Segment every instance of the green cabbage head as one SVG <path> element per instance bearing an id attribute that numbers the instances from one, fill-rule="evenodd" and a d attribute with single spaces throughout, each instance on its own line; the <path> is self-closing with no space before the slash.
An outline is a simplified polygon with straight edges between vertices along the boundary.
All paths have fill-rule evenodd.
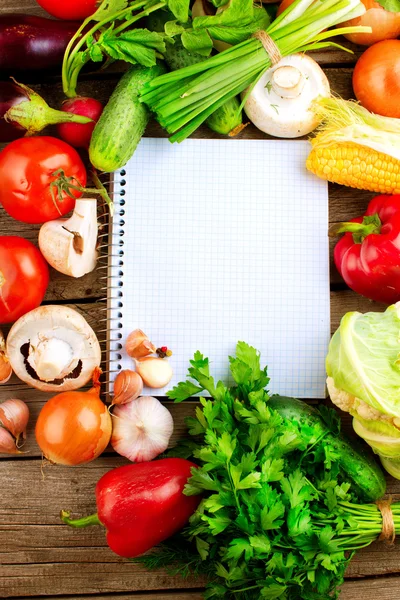
<path id="1" fill-rule="evenodd" d="M 369 312 L 364 314 L 357 312 L 349 312 L 342 319 L 339 327 L 331 339 L 326 364 L 328 376 L 333 378 L 335 387 L 363 401 L 380 412 L 395 417 L 400 417 L 400 302 L 388 307 L 384 313 Z"/>
<path id="2" fill-rule="evenodd" d="M 365 314 L 354 312 L 347 313 L 342 319 L 339 328 L 332 337 L 326 362 L 328 376 L 327 385 L 332 402 L 353 416 L 353 427 L 357 434 L 365 440 L 380 457 L 384 468 L 395 477 L 400 478 L 400 302 L 391 306 L 383 313 L 370 312 Z"/>

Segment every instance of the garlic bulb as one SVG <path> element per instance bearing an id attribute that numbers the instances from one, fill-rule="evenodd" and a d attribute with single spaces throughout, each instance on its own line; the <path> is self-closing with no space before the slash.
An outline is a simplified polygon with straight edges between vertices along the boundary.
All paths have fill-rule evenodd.
<path id="1" fill-rule="evenodd" d="M 6 352 L 5 341 L 3 333 L 0 330 L 0 385 L 5 383 L 9 380 L 11 376 L 13 371 L 10 363 L 7 357 Z"/>
<path id="2" fill-rule="evenodd" d="M 126 341 L 126 351 L 129 356 L 135 359 L 139 359 L 154 353 L 156 352 L 156 348 L 144 332 L 139 329 L 136 329 L 129 335 Z"/>
<path id="3" fill-rule="evenodd" d="M 5 428 L 0 427 L 0 454 L 4 453 L 7 454 L 19 454 L 20 452 L 17 447 L 15 440 L 9 432 Z"/>
<path id="4" fill-rule="evenodd" d="M 119 372 L 114 381 L 114 396 L 112 401 L 112 405 L 118 404 L 121 405 L 132 401 L 139 397 L 143 390 L 143 381 L 139 374 L 133 371 L 127 369 Z"/>
<path id="5" fill-rule="evenodd" d="M 165 387 L 172 379 L 173 373 L 170 363 L 166 359 L 154 357 L 145 357 L 139 361 L 135 361 L 136 367 L 136 371 L 140 376 L 147 387 L 158 389 Z"/>
<path id="6" fill-rule="evenodd" d="M 134 401 L 114 407 L 112 415 L 113 429 L 110 443 L 116 452 L 134 462 L 150 461 L 167 449 L 173 430 L 173 420 L 170 413 L 156 398 L 149 396 L 143 396 Z"/>
<path id="7" fill-rule="evenodd" d="M 25 402 L 17 399 L 10 399 L 0 404 L 0 425 L 8 431 L 16 439 L 17 445 L 21 434 L 24 440 L 26 437 L 26 430 L 29 418 L 29 409 Z"/>

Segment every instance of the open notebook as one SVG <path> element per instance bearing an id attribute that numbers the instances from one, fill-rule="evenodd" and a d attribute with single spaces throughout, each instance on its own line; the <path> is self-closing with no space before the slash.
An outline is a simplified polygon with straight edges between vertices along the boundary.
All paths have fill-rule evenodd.
<path id="1" fill-rule="evenodd" d="M 228 356 L 234 354 L 237 340 L 244 340 L 261 351 L 263 365 L 268 364 L 271 392 L 306 398 L 325 397 L 325 359 L 330 331 L 328 247 L 328 184 L 306 172 L 305 163 L 310 144 L 301 141 L 211 140 L 189 139 L 179 146 L 164 139 L 145 138 L 124 170 L 116 174 L 116 215 L 113 226 L 113 243 L 117 245 L 120 256 L 112 257 L 111 276 L 117 293 L 111 301 L 111 319 L 118 322 L 122 346 L 130 331 L 140 327 L 157 346 L 166 345 L 174 351 L 171 361 L 175 376 L 167 388 L 149 393 L 161 396 L 179 381 L 185 379 L 189 361 L 197 349 L 210 359 L 212 372 L 216 379 L 228 380 L 229 368 Z M 110 356 L 112 370 L 132 367 L 131 359 L 113 341 Z"/>

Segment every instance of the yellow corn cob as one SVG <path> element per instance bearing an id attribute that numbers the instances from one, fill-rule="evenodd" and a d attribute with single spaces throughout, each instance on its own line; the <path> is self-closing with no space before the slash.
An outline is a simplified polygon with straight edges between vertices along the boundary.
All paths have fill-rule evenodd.
<path id="1" fill-rule="evenodd" d="M 393 194 L 400 194 L 400 119 L 389 118 L 373 114 L 355 102 L 331 97 L 318 99 L 313 105 L 313 109 L 322 123 L 317 131 L 316 136 L 310 140 L 313 147 L 306 164 L 311 172 L 326 180 L 348 186 L 380 193 Z"/>
<path id="2" fill-rule="evenodd" d="M 306 163 L 307 169 L 319 177 L 326 180 L 351 187 L 386 194 L 400 194 L 400 161 L 388 155 L 359 144 L 345 141 L 347 142 L 338 142 L 326 145 L 316 145 L 311 152 Z"/>

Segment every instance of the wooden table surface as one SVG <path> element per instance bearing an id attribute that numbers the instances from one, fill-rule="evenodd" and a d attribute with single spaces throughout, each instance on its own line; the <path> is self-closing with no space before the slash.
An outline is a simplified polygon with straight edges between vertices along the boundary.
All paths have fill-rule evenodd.
<path id="1" fill-rule="evenodd" d="M 113 598 L 121 600 L 201 600 L 203 582 L 195 579 L 184 580 L 163 572 L 152 573 L 115 555 L 107 548 L 103 529 L 72 530 L 60 523 L 59 512 L 61 508 L 68 509 L 76 516 L 95 512 L 94 487 L 98 479 L 110 469 L 128 462 L 109 451 L 92 463 L 74 468 L 55 466 L 43 467 L 41 454 L 34 437 L 34 425 L 41 407 L 50 396 L 29 388 L 14 377 L 0 391 L 0 400 L 16 397 L 28 402 L 31 416 L 26 447 L 27 453 L 17 458 L 2 456 L 0 462 L 0 596 L 16 598 L 36 597 L 105 600 Z M 377 542 L 357 554 L 348 570 L 340 600 L 376 600 L 398 600 L 400 596 L 400 543 L 390 548 Z M 66 304 L 81 312 L 97 332 L 103 327 L 99 323 L 101 290 L 102 284 L 96 271 L 76 281 L 53 271 L 45 300 L 47 304 Z M 318 53 L 316 57 L 325 70 L 334 91 L 347 98 L 352 96 L 351 73 L 359 48 L 353 56 L 337 50 Z M 382 310 L 383 306 L 362 298 L 346 288 L 332 265 L 331 270 L 331 322 L 332 332 L 336 329 L 343 314 L 350 310 Z M 332 223 L 362 214 L 372 194 L 330 184 L 330 219 Z M 117 69 L 112 72 L 89 73 L 82 77 L 78 92 L 106 101 L 120 77 Z M 60 105 L 63 95 L 59 77 L 41 74 L 24 78 L 23 82 L 31 84 L 55 107 Z M 0 218 L 0 235 L 21 235 L 36 243 L 39 226 L 23 225 L 2 212 Z M 44 14 L 33 0 L 0 0 L 0 12 L 17 11 L 23 13 Z M 194 410 L 195 402 L 190 402 L 177 406 L 168 404 L 175 422 L 174 441 L 184 435 L 184 417 Z M 400 483 L 388 477 L 388 492 L 400 500 Z M 263 134 L 248 126 L 241 137 L 264 138 Z M 153 135 L 164 135 L 160 129 L 153 123 L 147 133 Z M 199 138 L 214 135 L 207 129 L 196 134 Z M 346 427 L 350 429 L 349 419 L 344 419 Z"/>

